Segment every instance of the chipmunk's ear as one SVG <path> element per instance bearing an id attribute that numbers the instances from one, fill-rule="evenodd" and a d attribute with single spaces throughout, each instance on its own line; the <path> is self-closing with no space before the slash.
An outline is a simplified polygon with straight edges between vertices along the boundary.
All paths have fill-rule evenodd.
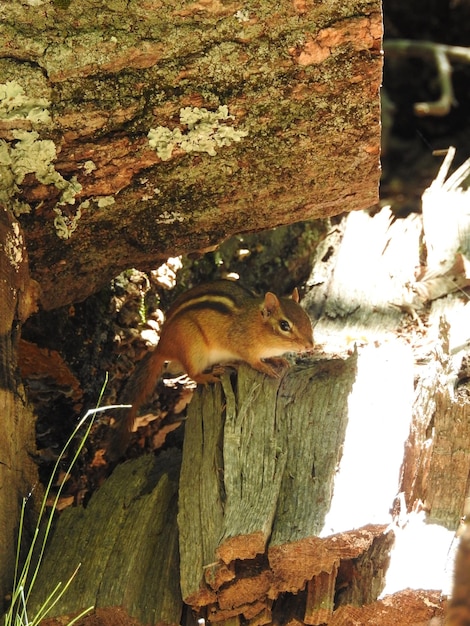
<path id="1" fill-rule="evenodd" d="M 299 293 L 297 287 L 295 287 L 291 295 L 291 299 L 292 298 L 294 302 L 299 303 L 300 298 L 299 297 Z"/>
<path id="2" fill-rule="evenodd" d="M 264 317 L 269 317 L 279 308 L 280 304 L 278 299 L 276 295 L 271 292 L 266 292 L 263 305 L 262 313 Z"/>

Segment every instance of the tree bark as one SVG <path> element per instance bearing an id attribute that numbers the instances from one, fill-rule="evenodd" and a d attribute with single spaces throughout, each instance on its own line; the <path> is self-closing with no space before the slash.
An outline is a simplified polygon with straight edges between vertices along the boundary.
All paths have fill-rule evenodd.
<path id="1" fill-rule="evenodd" d="M 34 439 L 34 422 L 31 409 L 28 405 L 22 388 L 18 383 L 16 350 L 19 324 L 26 318 L 35 306 L 35 296 L 36 286 L 30 280 L 27 256 L 19 224 L 5 207 L 0 204 L 0 416 L 0 534 L 3 538 L 0 542 L 0 597 L 4 598 L 11 592 L 18 536 L 18 524 L 21 500 L 31 493 L 37 482 L 37 474 L 31 456 L 35 450 Z M 37 488 L 31 497 L 26 513 L 33 513 L 35 499 L 41 489 Z M 25 523 L 23 540 L 27 544 L 29 525 Z"/>
<path id="2" fill-rule="evenodd" d="M 246 366 L 240 367 L 235 393 L 226 377 L 222 391 L 216 387 L 195 398 L 190 406 L 183 453 L 184 459 L 180 484 L 180 504 L 179 515 L 182 593 L 185 601 L 194 606 L 220 603 L 213 610 L 225 609 L 259 600 L 265 595 L 275 598 L 283 591 L 303 588 L 312 574 L 312 562 L 301 558 L 303 542 L 320 532 L 331 496 L 331 485 L 344 431 L 347 399 L 354 375 L 354 361 L 312 365 L 303 370 L 294 368 L 280 382 L 256 375 Z M 256 568 L 258 574 L 251 573 L 252 589 L 241 593 L 239 571 L 231 589 L 227 572 L 235 573 L 235 563 L 249 572 Z M 293 545 L 297 558 L 294 575 L 289 565 L 293 561 L 288 545 Z M 253 569 L 253 561 L 263 556 L 265 560 Z M 210 562 L 205 580 L 200 576 Z"/>
<path id="3" fill-rule="evenodd" d="M 230 235 L 371 206 L 377 201 L 379 174 L 379 88 L 381 80 L 381 14 L 378 0 L 338 4 L 282 1 L 274 6 L 266 0 L 253 9 L 237 3 L 199 2 L 170 3 L 155 1 L 143 5 L 139 2 L 37 2 L 29 4 L 14 0 L 3 5 L 0 26 L 0 137 L 5 155 L 2 166 L 12 180 L 5 192 L 20 217 L 32 263 L 33 277 L 42 285 L 42 307 L 49 309 L 85 298 L 126 267 L 154 267 L 156 259 L 213 246 Z"/>
<path id="4" fill-rule="evenodd" d="M 122 606 L 142 624 L 162 624 L 179 626 L 182 609 L 182 601 L 179 587 L 178 556 L 178 536 L 176 522 L 177 492 L 180 455 L 173 450 L 171 454 L 162 454 L 157 461 L 152 455 L 119 466 L 112 476 L 92 498 L 87 508 L 69 508 L 61 515 L 58 527 L 49 545 L 47 558 L 39 570 L 39 575 L 34 587 L 29 608 L 33 613 L 41 607 L 56 584 L 61 581 L 63 586 L 80 563 L 80 568 L 69 589 L 54 610 L 53 615 L 77 613 L 89 606 L 101 607 Z"/>

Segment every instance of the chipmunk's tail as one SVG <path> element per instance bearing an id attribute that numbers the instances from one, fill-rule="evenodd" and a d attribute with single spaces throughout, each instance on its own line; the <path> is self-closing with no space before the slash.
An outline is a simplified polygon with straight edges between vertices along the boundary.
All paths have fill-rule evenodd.
<path id="1" fill-rule="evenodd" d="M 127 409 L 122 409 L 117 421 L 110 434 L 106 455 L 109 461 L 116 461 L 123 456 L 129 443 L 132 428 L 140 407 L 149 399 L 162 372 L 166 360 L 156 351 L 147 354 L 143 359 L 139 361 L 125 385 L 119 400 L 121 404 L 132 405 Z"/>

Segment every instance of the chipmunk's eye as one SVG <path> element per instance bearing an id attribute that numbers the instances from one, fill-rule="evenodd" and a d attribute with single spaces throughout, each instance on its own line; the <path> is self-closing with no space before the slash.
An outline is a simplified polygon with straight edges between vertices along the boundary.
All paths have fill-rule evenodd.
<path id="1" fill-rule="evenodd" d="M 279 325 L 282 331 L 285 332 L 289 332 L 291 329 L 291 327 L 288 321 L 284 319 L 280 321 Z"/>

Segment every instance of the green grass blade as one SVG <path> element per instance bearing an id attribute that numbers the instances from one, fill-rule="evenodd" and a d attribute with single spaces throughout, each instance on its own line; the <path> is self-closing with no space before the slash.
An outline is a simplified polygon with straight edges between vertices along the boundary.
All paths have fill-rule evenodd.
<path id="1" fill-rule="evenodd" d="M 39 534 L 40 526 L 45 515 L 47 502 L 50 493 L 61 462 L 82 427 L 91 416 L 88 425 L 72 458 L 65 473 L 65 478 L 69 475 L 83 448 L 93 425 L 97 414 L 107 410 L 118 408 L 128 408 L 129 405 L 111 405 L 100 407 L 108 379 L 107 373 L 106 378 L 100 393 L 97 406 L 89 411 L 80 420 L 65 444 L 55 464 L 50 478 L 47 484 L 41 504 L 33 537 L 20 574 L 20 562 L 21 540 L 24 528 L 25 509 L 28 498 L 23 498 L 19 522 L 19 533 L 15 561 L 14 582 L 10 607 L 5 616 L 5 626 L 36 626 L 50 611 L 58 602 L 74 580 L 80 565 L 74 571 L 64 586 L 59 582 L 45 600 L 35 616 L 30 620 L 28 616 L 27 607 L 30 595 L 36 581 L 39 569 L 43 559 L 48 537 L 50 533 L 55 510 L 65 484 L 65 479 L 60 484 L 54 499 L 39 549 L 39 554 L 34 564 L 34 573 L 30 574 Z M 95 607 L 89 607 L 73 619 L 68 625 L 71 626 Z"/>

